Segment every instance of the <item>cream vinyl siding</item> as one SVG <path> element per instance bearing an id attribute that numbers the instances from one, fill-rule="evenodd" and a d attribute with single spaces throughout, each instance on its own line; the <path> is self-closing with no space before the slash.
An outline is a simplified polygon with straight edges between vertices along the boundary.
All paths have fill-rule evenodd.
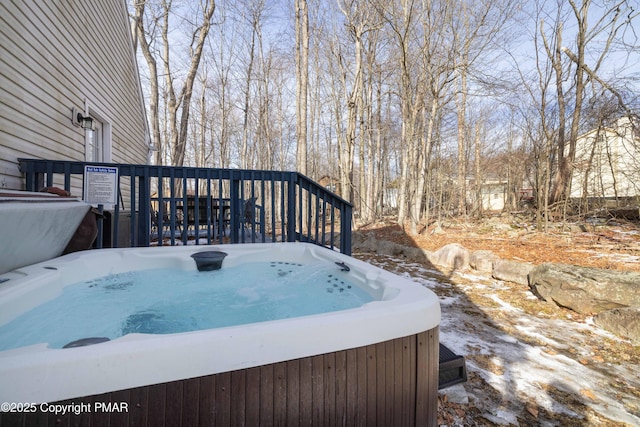
<path id="1" fill-rule="evenodd" d="M 71 124 L 71 110 L 74 106 L 84 113 L 86 107 L 97 111 L 112 126 L 112 161 L 119 163 L 147 163 L 146 120 L 140 93 L 138 69 L 133 51 L 125 0 L 5 0 L 0 2 L 0 188 L 23 189 L 24 184 L 16 162 L 19 157 L 85 161 L 85 131 Z"/>
<path id="2" fill-rule="evenodd" d="M 600 133 L 594 130 L 587 133 L 579 138 L 576 145 L 576 156 L 572 172 L 571 193 L 571 198 L 590 197 L 603 197 L 607 198 L 622 197 L 627 198 L 640 196 L 640 141 L 633 134 L 630 122 L 625 118 L 621 118 L 613 129 L 602 129 Z"/>

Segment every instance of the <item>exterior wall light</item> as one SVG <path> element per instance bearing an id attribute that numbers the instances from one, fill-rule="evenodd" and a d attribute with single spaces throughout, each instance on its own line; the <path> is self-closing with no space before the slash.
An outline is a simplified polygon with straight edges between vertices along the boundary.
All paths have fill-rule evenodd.
<path id="1" fill-rule="evenodd" d="M 79 127 L 86 130 L 93 130 L 93 118 L 86 116 L 79 112 L 77 108 L 73 107 L 72 110 L 72 122 L 74 126 Z"/>

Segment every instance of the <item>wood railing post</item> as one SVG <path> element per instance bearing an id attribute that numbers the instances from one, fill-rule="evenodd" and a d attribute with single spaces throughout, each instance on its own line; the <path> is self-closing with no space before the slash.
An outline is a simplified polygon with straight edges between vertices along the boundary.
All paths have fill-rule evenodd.
<path id="1" fill-rule="evenodd" d="M 236 173 L 230 173 L 230 233 L 231 243 L 240 243 L 240 217 L 241 209 L 240 180 Z"/>
<path id="2" fill-rule="evenodd" d="M 349 204 L 343 204 L 343 208 L 341 211 L 341 215 L 340 222 L 341 220 L 340 231 L 340 252 L 347 255 L 351 255 L 352 251 L 352 238 L 351 234 L 352 220 L 352 206 Z"/>
<path id="3" fill-rule="evenodd" d="M 151 213 L 150 206 L 150 191 L 149 166 L 143 168 L 143 172 L 139 178 L 139 202 L 138 225 L 137 229 L 138 237 L 138 246 L 150 246 L 150 219 Z M 132 221 L 134 221 L 134 212 L 132 212 Z"/>
<path id="4" fill-rule="evenodd" d="M 296 188 L 298 184 L 298 173 L 289 173 L 289 179 L 287 195 L 287 242 L 296 242 L 296 226 L 297 222 L 296 211 L 296 193 L 297 195 Z"/>

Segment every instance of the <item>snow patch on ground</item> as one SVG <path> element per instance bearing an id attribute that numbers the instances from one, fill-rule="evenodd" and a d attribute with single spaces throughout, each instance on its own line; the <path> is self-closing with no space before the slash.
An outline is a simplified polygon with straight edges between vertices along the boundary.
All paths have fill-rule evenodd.
<path id="1" fill-rule="evenodd" d="M 442 313 L 440 328 L 440 341 L 456 353 L 465 356 L 468 372 L 478 374 L 496 393 L 489 393 L 469 382 L 441 392 L 446 394 L 451 393 L 455 401 L 473 403 L 487 420 L 500 425 L 519 425 L 517 418 L 528 404 L 555 414 L 565 414 L 577 420 L 583 419 L 583 415 L 560 401 L 558 394 L 569 394 L 574 407 L 578 406 L 587 407 L 612 420 L 633 425 L 640 425 L 640 405 L 633 394 L 624 392 L 624 387 L 612 388 L 612 382 L 624 382 L 630 391 L 640 389 L 640 367 L 620 364 L 584 362 L 592 355 L 589 345 L 601 337 L 616 338 L 596 327 L 590 317 L 583 322 L 531 315 L 503 300 L 491 291 L 508 288 L 504 282 L 466 273 L 460 275 L 463 284 L 456 285 L 454 276 L 437 279 L 438 272 L 398 258 L 377 256 L 369 262 L 408 278 L 434 291 L 440 298 Z M 485 294 L 491 303 L 481 307 L 473 303 L 466 295 L 471 290 Z M 542 425 L 558 425 L 554 420 L 538 419 Z M 531 293 L 523 289 L 522 298 L 531 299 Z"/>

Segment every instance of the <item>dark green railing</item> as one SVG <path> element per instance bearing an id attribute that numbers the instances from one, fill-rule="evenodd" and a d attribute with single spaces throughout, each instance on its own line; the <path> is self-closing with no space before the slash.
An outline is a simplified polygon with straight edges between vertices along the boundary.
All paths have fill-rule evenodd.
<path id="1" fill-rule="evenodd" d="M 98 206 L 103 212 L 104 218 L 99 220 L 99 229 L 96 247 L 109 247 L 193 244 L 265 242 L 310 242 L 351 254 L 352 205 L 305 176 L 295 172 L 245 170 L 61 161 L 57 160 L 19 159 L 20 170 L 25 174 L 26 191 L 38 191 L 44 187 L 58 186 L 68 191 L 83 191 L 85 165 L 118 167 L 117 185 L 118 203 L 114 206 Z"/>

